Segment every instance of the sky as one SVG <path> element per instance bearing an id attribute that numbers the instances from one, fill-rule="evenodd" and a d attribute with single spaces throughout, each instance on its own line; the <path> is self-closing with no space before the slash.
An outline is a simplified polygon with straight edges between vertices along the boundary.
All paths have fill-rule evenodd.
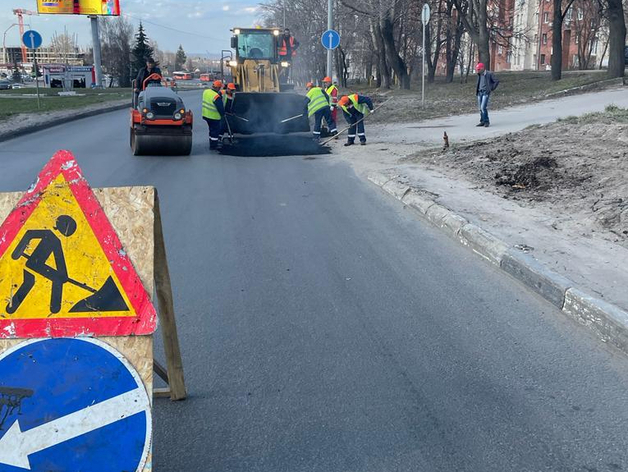
<path id="1" fill-rule="evenodd" d="M 160 49 L 175 51 L 181 43 L 188 55 L 206 53 L 219 54 L 221 50 L 230 48 L 230 28 L 237 26 L 252 26 L 259 17 L 259 0 L 120 0 L 122 14 L 137 27 L 141 19 L 150 38 L 156 41 Z M 65 27 L 69 33 L 77 33 L 79 46 L 91 46 L 91 33 L 90 22 L 87 17 L 68 15 L 41 15 L 37 16 L 25 16 L 25 23 L 30 23 L 31 28 L 41 33 L 45 46 L 55 32 L 63 33 Z M 36 11 L 36 0 L 0 0 L 0 34 L 18 20 L 12 13 L 13 7 Z M 7 31 L 6 40 L 7 46 L 18 46 L 20 40 L 17 26 Z"/>

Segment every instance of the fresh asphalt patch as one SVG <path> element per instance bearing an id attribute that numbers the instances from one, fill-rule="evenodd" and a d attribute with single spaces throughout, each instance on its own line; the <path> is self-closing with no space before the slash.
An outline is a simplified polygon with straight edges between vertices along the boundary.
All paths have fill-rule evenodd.
<path id="1" fill-rule="evenodd" d="M 234 139 L 233 143 L 229 143 L 226 139 L 221 152 L 224 155 L 247 157 L 297 156 L 305 156 L 331 154 L 331 149 L 327 146 L 323 146 L 312 139 L 311 135 L 297 134 L 299 135 L 271 135 L 239 136 Z"/>

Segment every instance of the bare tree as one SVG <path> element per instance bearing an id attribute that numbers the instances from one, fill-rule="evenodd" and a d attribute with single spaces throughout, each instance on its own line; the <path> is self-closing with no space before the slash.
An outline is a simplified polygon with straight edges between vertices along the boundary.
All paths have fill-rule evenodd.
<path id="1" fill-rule="evenodd" d="M 624 14 L 624 10 L 622 0 L 599 0 L 604 8 L 609 22 L 609 61 L 608 72 L 610 77 L 623 77 L 625 72 L 625 55 L 624 51 L 626 38 L 626 22 Z"/>
<path id="2" fill-rule="evenodd" d="M 131 83 L 130 75 L 131 73 L 131 42 L 133 38 L 133 27 L 131 23 L 123 17 L 102 19 L 101 25 L 102 57 L 103 70 L 114 78 L 118 80 L 119 86 L 124 87 L 130 87 Z M 114 83 L 111 81 L 110 86 Z"/>
<path id="3" fill-rule="evenodd" d="M 553 0 L 552 36 L 552 51 L 551 64 L 551 74 L 553 80 L 560 80 L 562 77 L 563 51 L 563 24 L 565 16 L 573 4 L 575 0 L 566 0 L 564 3 L 563 0 Z"/>
<path id="4" fill-rule="evenodd" d="M 467 32 L 477 47 L 480 62 L 488 65 L 491 63 L 490 50 L 490 40 L 488 14 L 487 8 L 488 0 L 453 0 L 455 6 Z"/>

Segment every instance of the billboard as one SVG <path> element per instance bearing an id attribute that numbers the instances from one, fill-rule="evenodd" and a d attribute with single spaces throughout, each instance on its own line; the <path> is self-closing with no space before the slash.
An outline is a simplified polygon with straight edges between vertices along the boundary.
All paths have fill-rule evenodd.
<path id="1" fill-rule="evenodd" d="M 86 15 L 109 16 L 120 16 L 120 0 L 37 0 L 37 8 L 39 14 L 67 14 Z"/>

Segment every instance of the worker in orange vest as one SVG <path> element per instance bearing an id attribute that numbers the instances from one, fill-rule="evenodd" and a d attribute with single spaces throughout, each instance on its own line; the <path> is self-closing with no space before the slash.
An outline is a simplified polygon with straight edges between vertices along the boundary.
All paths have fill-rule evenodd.
<path id="1" fill-rule="evenodd" d="M 327 75 L 323 80 L 323 87 L 329 97 L 330 101 L 330 105 L 332 118 L 335 123 L 337 120 L 337 106 L 338 100 L 339 90 L 336 84 L 332 83 L 332 79 Z"/>
<path id="2" fill-rule="evenodd" d="M 296 51 L 300 45 L 298 41 L 291 35 L 289 28 L 285 28 L 283 35 L 280 39 L 278 53 L 280 57 L 280 60 L 285 61 L 291 62 L 296 55 Z"/>

